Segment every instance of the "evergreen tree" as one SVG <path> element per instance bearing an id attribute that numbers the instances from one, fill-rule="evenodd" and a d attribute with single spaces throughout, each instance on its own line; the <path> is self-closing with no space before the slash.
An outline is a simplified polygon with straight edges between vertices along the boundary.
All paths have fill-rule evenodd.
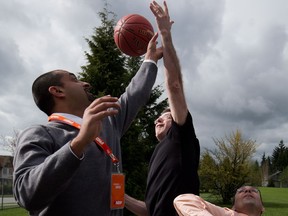
<path id="1" fill-rule="evenodd" d="M 251 184 L 249 185 L 258 186 L 262 186 L 262 184 L 263 174 L 260 166 L 259 165 L 258 161 L 257 160 L 253 162 L 250 165 L 250 173 L 248 177 L 248 182 Z"/>
<path id="2" fill-rule="evenodd" d="M 131 79 L 138 70 L 143 60 L 141 57 L 130 57 L 121 53 L 115 44 L 113 36 L 114 30 L 114 26 L 116 25 L 115 16 L 113 12 L 108 11 L 106 3 L 104 10 L 98 13 L 101 19 L 101 25 L 95 29 L 94 34 L 90 39 L 86 39 L 91 52 L 86 52 L 87 65 L 82 66 L 82 71 L 79 78 L 84 81 L 89 82 L 94 88 L 92 92 L 98 97 L 108 94 L 119 97 L 125 90 Z M 157 141 L 155 137 L 154 128 L 154 121 L 159 114 L 167 107 L 167 99 L 159 102 L 159 98 L 162 94 L 163 90 L 161 86 L 156 86 L 152 91 L 149 101 L 140 111 L 129 129 L 121 139 L 122 149 L 122 155 L 123 171 L 126 176 L 126 184 L 125 189 L 126 193 L 136 198 L 143 200 L 145 192 L 148 163 Z M 126 212 L 125 215 L 131 214 Z"/>
<path id="3" fill-rule="evenodd" d="M 288 166 L 286 166 L 286 167 L 280 175 L 280 182 L 281 180 L 280 185 L 281 183 L 280 187 L 284 187 L 282 186 L 286 187 L 284 186 L 288 187 Z"/>
<path id="4" fill-rule="evenodd" d="M 283 140 L 281 140 L 278 146 L 274 148 L 272 155 L 272 168 L 273 172 L 279 171 L 283 171 L 286 166 L 288 166 L 288 149 L 284 144 Z"/>
<path id="5" fill-rule="evenodd" d="M 80 79 L 84 81 L 89 82 L 93 88 L 92 92 L 98 97 L 109 94 L 113 96 L 118 97 L 124 92 L 125 88 L 134 74 L 128 74 L 128 72 L 125 68 L 125 62 L 126 58 L 121 53 L 114 43 L 113 33 L 114 33 L 115 18 L 115 14 L 107 10 L 107 8 L 104 8 L 104 11 L 99 13 L 101 20 L 102 26 L 95 28 L 94 35 L 91 36 L 91 40 L 86 38 L 86 42 L 87 42 L 90 48 L 90 53 L 84 52 L 87 60 L 87 65 L 83 66 L 82 67 L 83 72 L 80 73 Z M 109 19 L 109 15 L 113 15 L 111 19 Z"/>

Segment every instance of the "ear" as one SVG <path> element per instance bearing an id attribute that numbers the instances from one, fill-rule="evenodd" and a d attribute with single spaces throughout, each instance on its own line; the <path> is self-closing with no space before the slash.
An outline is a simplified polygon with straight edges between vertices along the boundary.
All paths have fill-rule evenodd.
<path id="1" fill-rule="evenodd" d="M 61 87 L 57 86 L 50 86 L 48 89 L 48 90 L 50 93 L 51 94 L 56 97 L 63 97 L 64 96 L 64 92 L 62 91 Z"/>
<path id="2" fill-rule="evenodd" d="M 262 206 L 261 215 L 265 212 L 265 210 L 264 206 Z"/>

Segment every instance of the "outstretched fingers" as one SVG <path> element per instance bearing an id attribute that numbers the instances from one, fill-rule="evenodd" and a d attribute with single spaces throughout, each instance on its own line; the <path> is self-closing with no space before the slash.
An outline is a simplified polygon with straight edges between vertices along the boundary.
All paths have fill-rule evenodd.
<path id="1" fill-rule="evenodd" d="M 99 98 L 93 101 L 87 109 L 87 112 L 94 116 L 95 118 L 100 119 L 105 118 L 105 117 L 117 114 L 119 109 L 120 109 L 120 106 L 118 102 L 118 98 L 116 97 L 112 97 L 108 95 Z"/>
<path id="2" fill-rule="evenodd" d="M 168 15 L 169 17 L 169 12 L 167 2 L 165 0 L 163 4 L 164 4 L 164 10 L 167 16 Z"/>

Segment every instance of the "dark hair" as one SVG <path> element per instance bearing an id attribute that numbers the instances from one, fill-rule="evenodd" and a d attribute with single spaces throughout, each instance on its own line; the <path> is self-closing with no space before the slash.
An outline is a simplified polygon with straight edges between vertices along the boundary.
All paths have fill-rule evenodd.
<path id="1" fill-rule="evenodd" d="M 48 90 L 50 86 L 62 86 L 61 79 L 63 75 L 63 74 L 57 72 L 63 70 L 55 70 L 43 74 L 41 75 L 33 82 L 32 87 L 32 92 L 33 98 L 35 102 L 39 109 L 48 115 L 48 116 L 52 114 L 52 110 L 54 106 L 54 101 L 52 96 Z"/>
<path id="2" fill-rule="evenodd" d="M 171 112 L 171 109 L 168 107 L 164 109 L 161 114 L 163 114 L 167 112 Z"/>

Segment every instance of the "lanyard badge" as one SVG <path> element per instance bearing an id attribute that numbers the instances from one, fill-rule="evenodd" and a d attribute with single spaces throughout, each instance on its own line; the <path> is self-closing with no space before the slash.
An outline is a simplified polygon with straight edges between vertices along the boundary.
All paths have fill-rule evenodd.
<path id="1" fill-rule="evenodd" d="M 111 197 L 110 208 L 113 209 L 123 209 L 125 205 L 125 201 L 124 197 L 125 193 L 125 178 L 124 174 L 120 173 L 112 173 L 111 178 Z"/>
<path id="2" fill-rule="evenodd" d="M 125 205 L 125 197 L 124 199 L 125 191 L 125 175 L 121 173 L 120 174 L 119 162 L 118 158 L 115 156 L 109 146 L 99 137 L 98 136 L 95 140 L 96 144 L 100 146 L 103 150 L 111 159 L 114 165 L 116 165 L 117 171 L 117 173 L 112 173 L 111 178 L 111 197 L 110 208 L 113 209 L 123 209 Z M 68 119 L 61 115 L 55 114 L 53 114 L 48 117 L 48 121 L 59 121 L 67 124 L 79 129 L 81 128 L 81 125 L 76 122 L 73 121 Z"/>

